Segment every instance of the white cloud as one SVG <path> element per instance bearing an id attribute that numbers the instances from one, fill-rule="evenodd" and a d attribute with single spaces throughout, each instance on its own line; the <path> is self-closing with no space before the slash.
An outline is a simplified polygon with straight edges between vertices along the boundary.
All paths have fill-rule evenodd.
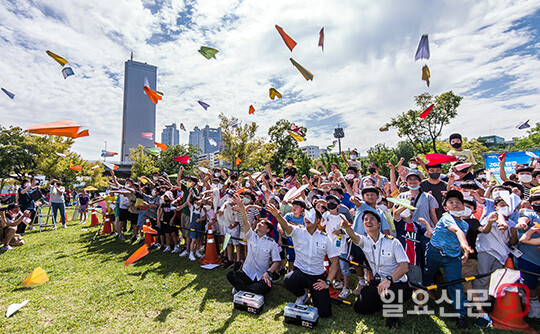
<path id="1" fill-rule="evenodd" d="M 522 53 L 524 46 L 538 52 L 538 37 L 529 26 L 517 26 L 516 22 L 539 12 L 537 1 L 376 1 L 278 1 L 201 1 L 197 2 L 159 1 L 40 1 L 38 6 L 32 1 L 0 1 L 0 46 L 4 53 L 0 61 L 1 85 L 16 94 L 15 100 L 1 99 L 2 125 L 26 126 L 54 120 L 71 119 L 90 128 L 91 136 L 77 140 L 74 148 L 88 159 L 97 159 L 104 140 L 108 142 L 108 149 L 119 152 L 120 146 L 124 63 L 133 49 L 136 59 L 158 66 L 158 89 L 166 94 L 157 107 L 157 139 L 166 123 L 184 123 L 188 130 L 197 125 L 218 125 L 218 112 L 238 117 L 243 121 L 256 121 L 260 126 L 260 135 L 265 137 L 268 127 L 281 118 L 309 125 L 307 144 L 329 145 L 337 120 L 345 129 L 344 147 L 356 147 L 363 151 L 381 141 L 393 146 L 398 139 L 395 132 L 378 133 L 378 128 L 392 117 L 413 107 L 413 97 L 426 91 L 434 95 L 450 90 L 465 95 L 457 117 L 446 129 L 444 135 L 458 131 L 469 137 L 496 134 L 509 138 L 519 135 L 514 125 L 538 114 L 540 62 L 535 52 Z M 431 56 L 427 63 L 432 73 L 432 84 L 428 89 L 420 78 L 423 61 L 413 61 L 419 37 L 429 32 Z M 44 53 L 47 48 L 65 57 L 74 65 L 76 75 L 64 80 L 60 73 L 60 67 Z M 274 28 L 275 23 L 281 26 L 299 43 L 291 54 Z M 216 60 L 207 60 L 196 52 L 202 44 L 220 49 Z M 315 75 L 314 81 L 306 81 L 288 60 L 291 56 Z M 484 94 L 477 88 L 485 81 L 506 86 L 497 90 L 498 94 Z M 277 102 L 268 99 L 268 90 L 274 84 L 285 97 Z M 325 26 L 325 52 L 317 46 L 319 29 Z M 206 101 L 212 107 L 205 113 L 196 100 Z M 257 109 L 255 115 L 247 115 L 250 103 Z M 529 106 L 523 110 L 507 108 L 520 105 Z M 187 141 L 188 133 L 182 133 L 182 143 Z"/>

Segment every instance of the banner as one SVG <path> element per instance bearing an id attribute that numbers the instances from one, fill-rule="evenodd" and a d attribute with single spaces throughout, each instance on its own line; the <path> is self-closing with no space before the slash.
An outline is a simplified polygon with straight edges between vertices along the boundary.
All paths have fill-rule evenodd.
<path id="1" fill-rule="evenodd" d="M 505 167 L 505 172 L 508 177 L 515 172 L 515 165 L 522 164 L 529 165 L 531 161 L 531 155 L 533 154 L 540 157 L 540 150 L 531 150 L 533 151 L 511 152 L 507 152 L 506 155 Z M 499 162 L 498 157 L 500 153 L 493 154 L 484 154 L 484 160 L 486 168 L 490 170 L 502 184 L 500 176 L 499 167 Z"/>

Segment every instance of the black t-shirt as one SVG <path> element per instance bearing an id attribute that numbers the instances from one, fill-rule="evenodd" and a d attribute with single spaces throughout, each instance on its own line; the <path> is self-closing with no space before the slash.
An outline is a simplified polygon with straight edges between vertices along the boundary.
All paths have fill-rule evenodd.
<path id="1" fill-rule="evenodd" d="M 443 192 L 447 192 L 447 182 L 440 180 L 437 184 L 433 184 L 428 181 L 429 180 L 425 180 L 421 182 L 420 187 L 423 192 L 430 192 L 437 201 L 440 207 L 436 209 L 437 218 L 440 219 L 445 211 L 442 204 L 443 202 Z M 435 225 L 438 222 L 434 222 Z"/>
<path id="2" fill-rule="evenodd" d="M 480 232 L 477 230 L 479 229 L 481 225 L 479 221 L 477 219 L 473 218 L 465 219 L 465 221 L 469 224 L 469 228 L 466 235 L 466 238 L 469 245 L 474 251 L 474 253 L 470 254 L 469 253 L 469 258 L 472 259 L 477 259 L 476 244 L 477 237 Z"/>
<path id="3" fill-rule="evenodd" d="M 23 210 L 32 209 L 32 211 L 35 207 L 34 202 L 30 195 L 30 192 L 35 190 L 33 189 L 29 189 L 26 193 L 22 194 L 21 192 L 23 189 L 22 187 L 18 189 L 19 201 L 19 205 L 22 211 Z"/>

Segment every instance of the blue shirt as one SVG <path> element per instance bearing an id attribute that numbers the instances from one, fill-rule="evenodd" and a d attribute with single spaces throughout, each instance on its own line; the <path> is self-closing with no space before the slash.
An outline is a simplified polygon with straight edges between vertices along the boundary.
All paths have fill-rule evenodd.
<path id="1" fill-rule="evenodd" d="M 528 244 L 518 243 L 517 248 L 524 254 L 520 257 L 525 260 L 533 263 L 538 266 L 540 266 L 540 252 L 536 245 L 532 245 Z M 537 223 L 540 223 L 540 215 L 537 213 L 524 213 L 520 216 L 529 218 L 530 221 L 526 230 L 530 229 L 532 227 Z M 540 233 L 534 233 L 531 237 L 531 239 L 536 238 L 540 238 Z"/>
<path id="2" fill-rule="evenodd" d="M 341 198 L 341 203 L 346 206 L 346 207 L 350 209 L 355 208 L 355 204 L 350 201 L 350 194 L 346 193 L 344 193 L 342 199 Z"/>
<path id="3" fill-rule="evenodd" d="M 299 217 L 295 217 L 293 213 L 292 212 L 285 214 L 284 218 L 287 222 L 291 222 L 295 224 L 303 226 L 305 225 L 304 220 L 304 215 L 302 215 Z"/>
<path id="4" fill-rule="evenodd" d="M 491 213 L 496 211 L 493 199 L 485 199 L 485 201 L 482 205 L 484 208 L 480 221 L 481 221 Z M 513 220 L 513 221 L 517 222 L 519 217 L 520 217 L 518 210 L 516 210 L 509 216 L 509 220 Z"/>
<path id="5" fill-rule="evenodd" d="M 381 220 L 381 226 L 380 231 L 389 230 L 389 226 L 388 225 L 387 220 L 382 210 L 378 208 L 374 208 L 362 201 L 362 204 L 357 210 L 352 228 L 357 234 L 362 235 L 364 234 L 365 230 L 363 222 L 363 215 L 366 210 L 376 212 L 379 216 Z"/>
<path id="6" fill-rule="evenodd" d="M 432 235 L 430 243 L 434 246 L 442 250 L 447 256 L 454 257 L 461 257 L 461 248 L 460 243 L 456 234 L 447 228 L 451 226 L 456 226 L 463 231 L 464 234 L 466 235 L 468 228 L 468 223 L 447 213 L 443 215 L 436 225 Z"/>

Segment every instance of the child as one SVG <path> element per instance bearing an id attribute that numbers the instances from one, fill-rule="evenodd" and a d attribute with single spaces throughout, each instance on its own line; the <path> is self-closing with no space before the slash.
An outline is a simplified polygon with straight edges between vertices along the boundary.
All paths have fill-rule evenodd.
<path id="1" fill-rule="evenodd" d="M 78 199 L 79 205 L 79 210 L 78 210 L 81 216 L 80 219 L 79 224 L 82 224 L 86 222 L 87 218 L 87 212 L 89 200 L 89 198 L 86 191 L 83 189 Z"/>

